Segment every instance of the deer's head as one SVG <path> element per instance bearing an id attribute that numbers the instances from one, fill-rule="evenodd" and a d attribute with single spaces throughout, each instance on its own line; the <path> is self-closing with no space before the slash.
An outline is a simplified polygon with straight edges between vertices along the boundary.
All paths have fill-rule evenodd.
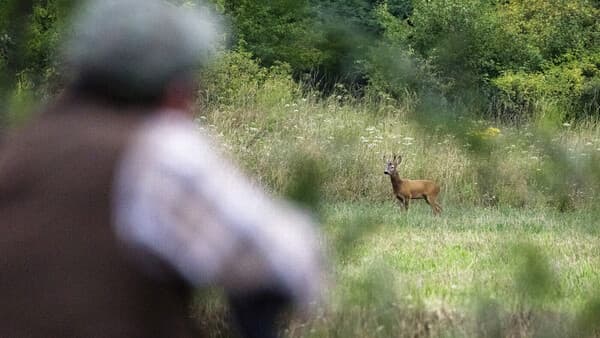
<path id="1" fill-rule="evenodd" d="M 403 157 L 394 155 L 392 160 L 386 159 L 388 160 L 383 159 L 387 162 L 386 163 L 384 170 L 384 174 L 387 175 L 393 176 L 397 174 L 397 168 L 400 163 L 401 163 Z"/>

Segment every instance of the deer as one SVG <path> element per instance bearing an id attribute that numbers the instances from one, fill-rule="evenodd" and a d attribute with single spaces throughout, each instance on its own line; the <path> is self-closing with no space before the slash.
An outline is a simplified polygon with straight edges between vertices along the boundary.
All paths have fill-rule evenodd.
<path id="1" fill-rule="evenodd" d="M 402 161 L 402 156 L 397 156 L 394 154 L 392 160 L 383 158 L 386 163 L 384 174 L 390 176 L 394 195 L 399 201 L 406 211 L 408 211 L 409 205 L 409 201 L 412 199 L 424 199 L 431 207 L 434 215 L 439 215 L 442 211 L 442 207 L 437 201 L 440 190 L 439 185 L 430 180 L 417 180 L 401 179 L 397 168 Z"/>

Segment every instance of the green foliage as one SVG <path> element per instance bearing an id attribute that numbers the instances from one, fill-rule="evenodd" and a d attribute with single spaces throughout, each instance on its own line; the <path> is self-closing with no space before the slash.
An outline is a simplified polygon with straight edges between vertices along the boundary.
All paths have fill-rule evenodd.
<path id="1" fill-rule="evenodd" d="M 240 49 L 234 51 L 224 52 L 216 58 L 214 63 L 206 67 L 200 74 L 200 104 L 206 107 L 248 108 L 258 105 L 262 107 L 276 106 L 290 101 L 297 95 L 298 87 L 291 78 L 291 70 L 287 64 L 277 63 L 268 68 L 259 66 L 259 62 L 252 58 L 252 53 Z"/>
<path id="2" fill-rule="evenodd" d="M 529 116 L 537 117 L 550 111 L 547 106 L 539 106 L 543 100 L 550 103 L 563 112 L 563 116 L 557 118 L 555 122 L 561 122 L 565 119 L 575 119 L 587 116 L 600 116 L 600 103 L 598 82 L 600 82 L 600 62 L 597 61 L 598 57 L 596 55 L 579 59 L 574 58 L 556 65 L 552 64 L 545 67 L 540 72 L 530 73 L 523 71 L 505 73 L 493 80 L 492 83 L 498 90 L 499 106 L 496 108 L 499 114 Z"/>
<path id="3" fill-rule="evenodd" d="M 56 93 L 60 88 L 58 64 L 55 55 L 64 26 L 68 19 L 75 0 L 62 0 L 44 1 L 40 0 L 24 1 L 7 0 L 0 2 L 0 108 L 0 128 L 21 123 L 28 115 L 27 109 L 31 108 L 35 101 Z"/>
<path id="4" fill-rule="evenodd" d="M 564 111 L 563 118 L 570 119 L 598 115 L 597 76 L 597 56 L 600 43 L 600 12 L 587 1 L 521 1 L 501 2 L 477 0 L 448 0 L 444 1 L 414 1 L 409 23 L 391 15 L 388 3 L 383 2 L 375 11 L 377 20 L 383 30 L 383 46 L 396 46 L 396 59 L 390 62 L 381 63 L 386 53 L 375 51 L 366 63 L 367 74 L 373 86 L 394 95 L 405 90 L 407 81 L 397 80 L 404 78 L 416 79 L 409 88 L 419 88 L 414 83 L 421 83 L 421 87 L 434 88 L 450 100 L 475 103 L 474 109 L 508 119 L 530 118 L 543 113 L 542 108 L 550 104 Z M 419 64 L 429 65 L 427 71 L 416 78 L 413 74 L 420 69 Z M 401 67 L 406 61 L 409 54 L 409 67 Z M 471 100 L 479 95 L 481 99 Z M 427 94 L 419 93 L 420 98 Z"/>
<path id="5" fill-rule="evenodd" d="M 338 83 L 343 83 L 355 94 L 379 98 L 392 97 L 400 104 L 410 104 L 429 99 L 433 93 L 439 100 L 469 105 L 468 109 L 486 115 L 511 120 L 520 120 L 551 115 L 557 122 L 599 115 L 600 8 L 593 2 L 582 0 L 537 0 L 529 1 L 451 0 L 437 1 L 415 0 L 337 0 L 325 1 L 307 0 L 297 1 L 211 0 L 215 7 L 230 19 L 231 40 L 235 50 L 247 50 L 258 65 L 269 67 L 287 65 L 285 72 L 330 94 Z M 53 56 L 63 25 L 75 0 L 36 1 L 27 2 L 3 1 L 0 8 L 0 69 L 7 69 L 2 82 L 14 86 L 17 77 L 27 77 L 35 92 L 43 95 L 56 91 L 60 85 L 58 67 Z M 263 75 L 256 71 L 259 84 Z M 185 5 L 191 1 L 173 1 Z"/>
<path id="6" fill-rule="evenodd" d="M 307 71 L 316 66 L 321 58 L 321 54 L 315 47 L 315 42 L 318 38 L 317 32 L 312 29 L 310 6 L 307 0 L 278 0 L 268 1 L 238 0 L 224 0 L 220 2 L 226 14 L 230 15 L 233 21 L 233 30 L 234 38 L 238 46 L 245 48 L 254 54 L 265 65 L 270 66 L 278 62 L 285 62 L 289 64 L 297 71 Z"/>

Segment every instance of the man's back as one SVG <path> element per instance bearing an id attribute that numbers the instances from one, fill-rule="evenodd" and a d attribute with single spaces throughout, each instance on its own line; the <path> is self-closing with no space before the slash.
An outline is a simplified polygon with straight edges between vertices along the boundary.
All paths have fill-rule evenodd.
<path id="1" fill-rule="evenodd" d="M 72 106 L 42 116 L 24 130 L 4 140 L 0 161 L 0 294 L 4 304 L 11 305 L 0 308 L 0 324 L 3 336 L 11 337 L 40 335 L 47 336 L 183 336 L 187 331 L 187 286 L 172 274 L 161 273 L 159 278 L 149 278 L 148 272 L 141 272 L 136 257 L 143 253 L 135 252 L 118 241 L 111 225 L 112 186 L 117 165 L 132 135 L 140 123 L 140 118 L 135 115 L 117 114 L 94 107 Z"/>

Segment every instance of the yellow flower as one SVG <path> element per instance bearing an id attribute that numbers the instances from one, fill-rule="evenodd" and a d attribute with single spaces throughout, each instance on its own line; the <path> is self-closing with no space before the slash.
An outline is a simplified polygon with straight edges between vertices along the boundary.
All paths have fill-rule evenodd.
<path id="1" fill-rule="evenodd" d="M 470 133 L 472 135 L 482 139 L 492 139 L 500 135 L 500 129 L 498 128 L 493 127 L 489 127 L 484 130 L 480 131 L 477 131 Z"/>
<path id="2" fill-rule="evenodd" d="M 488 127 L 484 132 L 485 135 L 491 138 L 498 136 L 500 133 L 500 129 L 493 127 Z"/>

